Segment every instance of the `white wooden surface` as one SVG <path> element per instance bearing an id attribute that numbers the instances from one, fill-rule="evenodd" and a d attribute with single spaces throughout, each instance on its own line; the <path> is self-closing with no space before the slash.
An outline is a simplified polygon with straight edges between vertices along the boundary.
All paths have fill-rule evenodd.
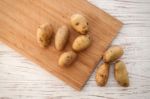
<path id="1" fill-rule="evenodd" d="M 123 46 L 125 50 L 125 55 L 121 58 L 126 62 L 129 73 L 130 81 L 130 87 L 124 88 L 119 86 L 114 79 L 113 72 L 113 66 L 111 67 L 109 80 L 106 87 L 97 87 L 95 83 L 95 72 L 94 72 L 84 88 L 81 92 L 76 91 L 58 79 L 41 68 L 20 55 L 2 43 L 0 43 L 0 99 L 101 99 L 99 98 L 106 99 L 149 99 L 150 97 L 150 32 L 150 0 L 90 0 L 88 1 L 104 10 L 124 22 L 124 26 L 120 32 L 120 33 L 113 43 L 114 44 L 118 44 Z"/>

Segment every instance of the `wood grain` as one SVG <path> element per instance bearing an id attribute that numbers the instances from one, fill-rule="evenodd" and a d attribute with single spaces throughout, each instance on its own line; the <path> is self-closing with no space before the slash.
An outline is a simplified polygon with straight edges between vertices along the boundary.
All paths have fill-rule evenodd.
<path id="1" fill-rule="evenodd" d="M 112 44 L 118 44 L 123 46 L 125 50 L 125 54 L 123 55 L 122 60 L 127 64 L 127 68 L 129 73 L 130 81 L 130 86 L 127 88 L 120 87 L 114 79 L 113 70 L 113 66 L 111 66 L 110 71 L 110 75 L 109 80 L 106 87 L 97 87 L 95 80 L 95 71 L 92 75 L 86 84 L 83 90 L 79 92 L 74 90 L 51 74 L 47 72 L 38 66 L 8 47 L 4 44 L 0 42 L 0 99 L 78 99 L 135 99 L 149 99 L 150 93 L 150 71 L 149 73 L 150 67 L 150 32 L 149 34 L 150 28 L 150 0 L 87 0 L 91 3 L 104 10 L 113 16 L 123 21 L 124 25 L 122 29 L 117 37 Z"/>
<path id="2" fill-rule="evenodd" d="M 0 30 L 0 39 L 9 46 L 13 48 L 30 59 L 58 77 L 79 91 L 83 87 L 85 83 L 88 79 L 93 70 L 99 61 L 103 53 L 108 46 L 117 34 L 122 25 L 122 23 L 116 19 L 99 9 L 90 4 L 86 1 L 82 0 L 78 1 L 74 0 L 70 1 L 71 0 L 39 0 L 35 1 L 31 0 L 0 0 L 0 25 L 2 26 Z M 57 66 L 57 62 L 59 57 L 62 52 L 57 52 L 54 47 L 53 42 L 48 49 L 43 49 L 39 47 L 36 41 L 36 30 L 40 24 L 47 22 L 51 22 L 53 25 L 55 31 L 60 26 L 63 24 L 67 24 L 69 27 L 70 16 L 75 13 L 80 13 L 84 15 L 89 20 L 90 28 L 90 34 L 93 38 L 93 42 L 91 46 L 87 51 L 81 52 L 76 62 L 69 68 L 61 68 Z M 70 28 L 71 36 L 68 45 L 65 51 L 71 50 L 70 46 L 77 35 L 77 33 Z"/>

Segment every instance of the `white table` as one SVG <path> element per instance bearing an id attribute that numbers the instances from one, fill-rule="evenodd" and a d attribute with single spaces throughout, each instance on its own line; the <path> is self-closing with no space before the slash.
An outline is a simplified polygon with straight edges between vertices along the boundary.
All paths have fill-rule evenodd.
<path id="1" fill-rule="evenodd" d="M 0 43 L 0 99 L 26 99 L 30 98 L 35 99 L 72 99 L 72 98 L 76 99 L 80 98 L 85 99 L 97 99 L 101 98 L 106 99 L 150 99 L 150 0 L 88 0 L 92 3 L 101 8 L 107 12 L 121 20 L 124 24 L 124 26 L 120 32 L 119 36 L 114 40 L 113 44 L 118 44 L 123 46 L 125 50 L 125 54 L 122 58 L 127 65 L 127 68 L 129 72 L 130 82 L 130 87 L 124 88 L 119 86 L 114 79 L 113 70 L 113 66 L 111 66 L 109 80 L 106 87 L 98 87 L 95 83 L 95 71 L 92 75 L 82 91 L 80 92 L 73 89 L 60 80 L 55 77 L 38 66 L 20 55 L 2 43 Z"/>

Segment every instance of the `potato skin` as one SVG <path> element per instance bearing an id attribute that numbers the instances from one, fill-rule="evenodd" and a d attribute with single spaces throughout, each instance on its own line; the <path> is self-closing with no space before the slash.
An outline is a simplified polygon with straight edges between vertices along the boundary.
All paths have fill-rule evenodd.
<path id="1" fill-rule="evenodd" d="M 64 25 L 65 26 L 60 27 L 57 32 L 55 36 L 55 48 L 59 51 L 63 50 L 66 44 L 69 37 L 69 32 L 68 27 Z"/>
<path id="2" fill-rule="evenodd" d="M 114 68 L 115 77 L 116 81 L 122 86 L 127 87 L 129 86 L 129 82 L 128 73 L 124 62 L 120 61 L 117 61 L 115 64 L 115 70 Z"/>
<path id="3" fill-rule="evenodd" d="M 60 57 L 58 63 L 59 66 L 61 67 L 65 67 L 70 65 L 74 62 L 77 57 L 77 54 L 76 53 L 72 51 L 67 51 L 69 52 L 64 52 Z"/>
<path id="4" fill-rule="evenodd" d="M 81 51 L 85 50 L 86 49 L 91 45 L 91 41 L 92 41 L 90 36 L 88 35 L 81 35 L 77 37 L 74 41 L 72 47 L 73 50 L 78 52 Z"/>
<path id="5" fill-rule="evenodd" d="M 86 34 L 87 33 L 89 29 L 87 20 L 83 15 L 79 14 L 75 14 L 71 16 L 71 25 L 73 28 L 74 29 L 81 34 Z"/>
<path id="6" fill-rule="evenodd" d="M 48 46 L 50 44 L 51 38 L 53 34 L 53 29 L 51 24 L 50 23 L 46 23 L 40 26 L 39 27 L 37 30 L 37 41 L 40 47 L 44 48 Z"/>
<path id="7" fill-rule="evenodd" d="M 110 65 L 109 63 L 102 63 L 104 64 L 100 64 L 102 65 L 98 68 L 97 69 L 95 78 L 96 80 L 97 85 L 100 86 L 105 86 L 108 80 L 109 75 L 109 71 Z"/>
<path id="8" fill-rule="evenodd" d="M 103 57 L 103 61 L 106 62 L 113 62 L 122 56 L 124 52 L 121 46 L 117 45 L 111 47 L 104 53 Z"/>

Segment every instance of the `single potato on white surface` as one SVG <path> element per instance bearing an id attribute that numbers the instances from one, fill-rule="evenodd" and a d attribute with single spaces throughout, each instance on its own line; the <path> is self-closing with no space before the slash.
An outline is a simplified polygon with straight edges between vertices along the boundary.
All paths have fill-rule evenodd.
<path id="1" fill-rule="evenodd" d="M 115 64 L 115 70 L 114 68 L 115 77 L 116 81 L 122 86 L 127 87 L 129 86 L 129 79 L 128 74 L 125 63 L 122 61 L 117 61 Z"/>
<path id="2" fill-rule="evenodd" d="M 103 61 L 106 62 L 113 62 L 122 56 L 124 52 L 122 47 L 118 45 L 115 45 L 111 47 L 104 53 L 103 57 Z"/>
<path id="3" fill-rule="evenodd" d="M 109 72 L 110 64 L 106 63 L 104 63 L 100 65 L 101 66 L 97 68 L 96 73 L 96 77 L 95 77 L 97 85 L 100 86 L 105 86 L 108 80 L 109 74 Z"/>

